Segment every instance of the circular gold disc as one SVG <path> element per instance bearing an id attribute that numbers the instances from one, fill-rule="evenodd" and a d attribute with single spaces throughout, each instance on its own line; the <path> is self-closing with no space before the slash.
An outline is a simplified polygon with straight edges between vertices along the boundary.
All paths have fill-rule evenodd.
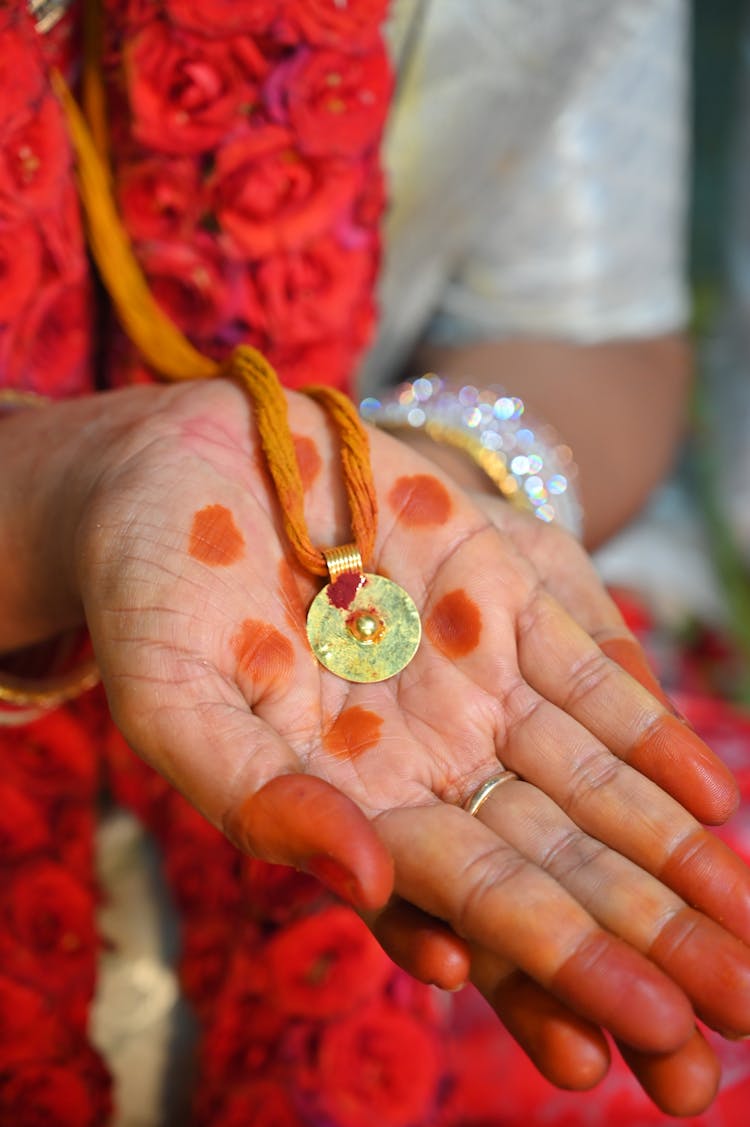
<path id="1" fill-rule="evenodd" d="M 367 573 L 358 576 L 348 573 L 321 590 L 311 604 L 307 619 L 307 635 L 316 658 L 330 671 L 345 680 L 363 683 L 383 681 L 400 672 L 411 660 L 420 644 L 421 624 L 418 611 L 412 599 L 400 586 L 381 576 Z"/>

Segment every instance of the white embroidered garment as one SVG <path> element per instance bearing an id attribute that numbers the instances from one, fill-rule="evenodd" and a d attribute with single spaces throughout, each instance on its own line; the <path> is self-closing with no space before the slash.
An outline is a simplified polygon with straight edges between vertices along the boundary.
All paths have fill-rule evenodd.
<path id="1" fill-rule="evenodd" d="M 403 71 L 386 150 L 392 197 L 381 298 L 382 316 L 379 338 L 363 370 L 362 391 L 392 380 L 429 324 L 432 337 L 454 341 L 515 335 L 542 335 L 586 341 L 661 333 L 682 325 L 688 313 L 683 264 L 687 156 L 686 92 L 688 6 L 681 0 L 433 0 L 427 6 L 414 51 L 403 59 L 405 39 L 420 10 L 419 0 L 398 0 L 391 25 L 394 54 Z"/>

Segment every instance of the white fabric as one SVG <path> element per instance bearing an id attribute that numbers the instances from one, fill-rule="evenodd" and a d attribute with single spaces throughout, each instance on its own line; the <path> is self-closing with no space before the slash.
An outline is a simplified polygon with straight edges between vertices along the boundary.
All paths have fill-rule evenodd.
<path id="1" fill-rule="evenodd" d="M 362 392 L 392 380 L 427 327 L 434 338 L 454 341 L 515 335 L 545 335 L 585 341 L 656 334 L 682 325 L 688 315 L 683 266 L 687 148 L 686 91 L 688 7 L 682 0 L 432 0 L 389 126 L 386 151 L 392 194 L 381 296 L 381 331 L 362 373 Z M 418 0 L 396 0 L 392 33 L 396 62 Z"/>

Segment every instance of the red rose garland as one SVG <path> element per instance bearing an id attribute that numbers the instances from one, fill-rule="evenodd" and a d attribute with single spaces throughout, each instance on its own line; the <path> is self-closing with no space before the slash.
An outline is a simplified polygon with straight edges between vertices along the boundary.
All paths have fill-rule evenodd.
<path id="1" fill-rule="evenodd" d="M 195 1094 L 195 1121 L 208 1127 L 453 1127 L 492 1121 L 531 1122 L 542 1098 L 548 1124 L 580 1123 L 584 1096 L 554 1093 L 498 1032 L 494 1019 L 469 991 L 448 1003 L 392 966 L 357 917 L 307 876 L 242 857 L 128 749 L 109 721 L 99 694 L 16 732 L 0 730 L 0 1122 L 20 1127 L 100 1127 L 110 1110 L 109 1077 L 85 1038 L 98 952 L 92 858 L 96 795 L 104 760 L 117 798 L 141 817 L 162 844 L 166 875 L 183 918 L 182 984 L 202 1024 L 201 1081 Z M 243 338 L 266 350 L 292 387 L 313 380 L 345 384 L 372 331 L 383 190 L 376 153 L 391 83 L 379 31 L 387 0 L 108 0 L 106 58 L 118 192 L 122 212 L 156 296 L 171 317 L 211 354 L 222 354 Z M 91 340 L 89 283 L 64 124 L 45 77 L 49 61 L 64 66 L 74 38 L 75 8 L 51 36 L 39 39 L 20 2 L 0 2 L 0 363 L 4 383 L 59 396 L 88 388 Z M 748 787 L 750 731 L 724 709 L 687 698 L 683 707 L 731 753 Z M 611 1123 L 664 1121 L 619 1067 L 596 1101 Z M 121 340 L 109 355 L 112 381 L 149 378 Z M 721 1104 L 730 1115 L 746 1101 L 750 1078 L 731 1087 Z M 746 825 L 722 831 L 737 846 L 748 844 Z"/>

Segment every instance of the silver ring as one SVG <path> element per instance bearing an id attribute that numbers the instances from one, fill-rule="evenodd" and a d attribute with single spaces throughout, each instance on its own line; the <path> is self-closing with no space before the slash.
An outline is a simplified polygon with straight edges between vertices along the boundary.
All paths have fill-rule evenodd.
<path id="1" fill-rule="evenodd" d="M 473 792 L 464 805 L 464 809 L 472 816 L 476 815 L 495 789 L 504 783 L 512 780 L 516 780 L 520 777 L 511 770 L 504 769 L 499 773 L 492 776 Z"/>

